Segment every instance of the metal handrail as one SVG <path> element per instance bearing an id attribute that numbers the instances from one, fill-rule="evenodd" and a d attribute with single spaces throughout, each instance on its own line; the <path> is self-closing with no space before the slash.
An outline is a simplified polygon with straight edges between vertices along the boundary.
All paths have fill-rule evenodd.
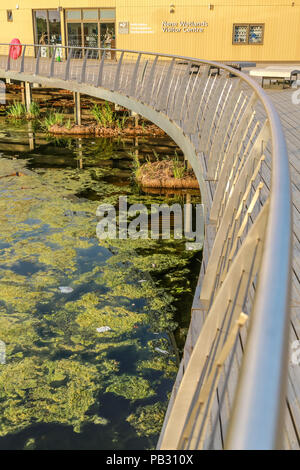
<path id="1" fill-rule="evenodd" d="M 264 250 L 251 320 L 243 363 L 238 385 L 226 446 L 233 449 L 270 449 L 280 445 L 285 387 L 287 376 L 287 355 L 291 258 L 292 209 L 288 158 L 284 135 L 278 115 L 273 104 L 261 87 L 252 79 L 243 73 L 225 64 L 176 55 L 166 54 L 158 54 L 154 52 L 114 49 L 108 51 L 157 57 L 191 62 L 195 64 L 211 66 L 231 73 L 238 77 L 254 91 L 264 109 L 270 125 L 272 150 L 272 175 L 270 193 L 270 206 L 264 244 Z M 57 47 L 68 50 L 77 49 L 88 51 L 98 51 L 108 52 L 107 48 L 89 48 L 78 46 L 62 46 Z M 54 47 L 50 45 L 23 44 L 27 47 Z M 2 43 L 0 46 L 9 46 L 9 43 Z"/>

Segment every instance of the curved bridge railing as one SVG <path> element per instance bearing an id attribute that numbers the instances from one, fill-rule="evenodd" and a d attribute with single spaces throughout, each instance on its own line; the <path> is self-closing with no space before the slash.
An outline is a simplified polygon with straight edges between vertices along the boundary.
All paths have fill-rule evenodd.
<path id="1" fill-rule="evenodd" d="M 53 85 L 73 89 L 76 82 L 77 91 L 108 90 L 118 96 L 125 96 L 133 103 L 140 102 L 147 109 L 168 119 L 177 133 L 188 139 L 196 157 L 190 160 L 199 181 L 207 212 L 206 235 L 202 266 L 192 311 L 192 318 L 183 360 L 170 402 L 158 447 L 162 449 L 197 449 L 208 448 L 271 449 L 282 445 L 285 386 L 287 372 L 288 313 L 290 273 L 291 231 L 291 199 L 288 160 L 284 137 L 278 115 L 264 91 L 244 74 L 222 64 L 190 58 L 143 52 L 40 45 L 23 45 L 21 56 L 15 60 L 9 57 L 9 44 L 1 44 L 0 49 L 0 69 L 2 77 L 41 82 L 43 78 Z"/>

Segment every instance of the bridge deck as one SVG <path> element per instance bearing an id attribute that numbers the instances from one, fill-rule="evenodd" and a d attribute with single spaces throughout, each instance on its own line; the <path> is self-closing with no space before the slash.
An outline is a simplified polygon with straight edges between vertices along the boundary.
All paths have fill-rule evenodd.
<path id="1" fill-rule="evenodd" d="M 293 251 L 292 264 L 293 268 L 292 279 L 291 319 L 290 342 L 300 339 L 300 104 L 297 105 L 292 102 L 293 89 L 277 90 L 268 90 L 269 97 L 271 97 L 276 107 L 281 119 L 285 134 L 288 148 L 290 167 L 292 189 L 293 207 Z M 291 360 L 289 367 L 288 404 L 287 430 L 288 448 L 299 449 L 300 445 L 300 365 L 294 365 Z"/>
<path id="2" fill-rule="evenodd" d="M 293 230 L 292 279 L 290 344 L 294 341 L 300 340 L 300 104 L 293 104 L 292 95 L 296 90 L 290 88 L 288 89 L 268 89 L 266 90 L 275 105 L 280 117 L 284 130 L 288 149 L 290 168 L 292 189 L 293 207 Z M 300 449 L 300 364 L 296 365 L 290 360 L 289 367 L 286 417 L 285 426 L 285 449 Z M 204 275 L 205 269 L 205 263 L 208 258 L 213 244 L 214 234 L 210 236 L 210 232 L 213 231 L 213 227 L 209 227 L 206 243 L 205 257 L 203 261 L 202 276 Z M 209 182 L 209 193 L 211 193 L 210 188 L 213 183 Z M 290 352 L 290 358 L 292 357 L 293 349 Z M 300 356 L 299 352 L 297 358 L 299 363 Z M 222 421 L 219 428 L 222 428 Z"/>

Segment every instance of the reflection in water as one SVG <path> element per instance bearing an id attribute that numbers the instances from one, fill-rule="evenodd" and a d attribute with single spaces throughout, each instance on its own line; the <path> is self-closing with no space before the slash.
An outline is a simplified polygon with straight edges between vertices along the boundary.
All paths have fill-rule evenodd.
<path id="1" fill-rule="evenodd" d="M 27 132 L 24 123 L 8 129 L 3 121 L 0 126 L 1 171 L 11 167 L 28 168 L 22 175 L 0 178 L 0 250 L 0 340 L 5 341 L 6 362 L 0 365 L 0 449 L 127 449 L 154 448 L 162 422 L 169 394 L 177 371 L 173 332 L 180 347 L 183 343 L 196 275 L 190 276 L 191 267 L 199 271 L 198 255 L 185 251 L 182 241 L 124 240 L 99 241 L 96 237 L 96 208 L 101 203 L 117 204 L 119 195 L 127 195 L 129 204 L 140 202 L 145 204 L 182 200 L 183 194 L 146 194 L 132 184 L 129 151 L 134 144 L 140 155 L 147 155 L 155 144 L 158 151 L 172 152 L 171 143 L 164 139 L 151 143 L 144 138 L 139 141 L 94 139 L 47 139 L 32 126 Z"/>

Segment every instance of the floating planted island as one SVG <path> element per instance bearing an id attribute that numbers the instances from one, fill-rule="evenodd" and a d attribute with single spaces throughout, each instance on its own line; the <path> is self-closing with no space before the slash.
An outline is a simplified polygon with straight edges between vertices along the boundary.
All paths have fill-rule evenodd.
<path id="1" fill-rule="evenodd" d="M 153 161 L 155 162 L 148 161 L 141 166 L 137 156 L 134 156 L 134 172 L 136 180 L 142 187 L 155 188 L 181 188 L 198 189 L 199 187 L 198 181 L 192 169 L 186 167 L 184 162 L 179 160 L 177 155 L 169 159 L 164 159 L 160 161 Z"/>

